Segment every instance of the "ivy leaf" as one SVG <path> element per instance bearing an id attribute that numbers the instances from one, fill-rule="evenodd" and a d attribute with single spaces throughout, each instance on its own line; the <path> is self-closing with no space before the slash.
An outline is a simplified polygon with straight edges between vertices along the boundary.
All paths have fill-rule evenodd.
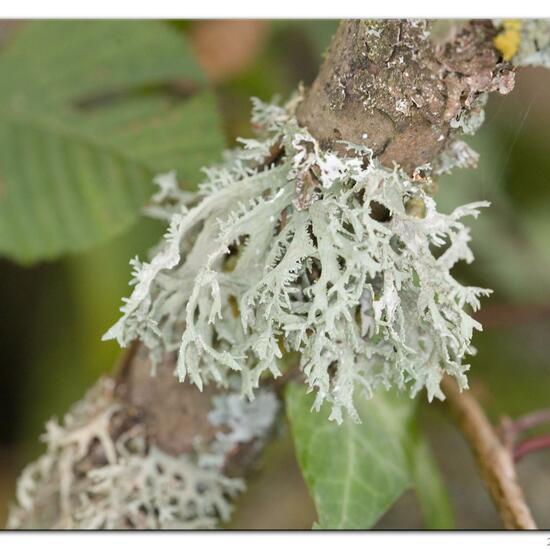
<path id="1" fill-rule="evenodd" d="M 294 384 L 287 389 L 286 404 L 299 464 L 317 509 L 319 521 L 317 527 L 323 529 L 370 529 L 405 491 L 417 485 L 423 487 L 419 493 L 428 528 L 446 528 L 452 525 L 452 517 L 443 486 L 437 476 L 437 470 L 430 458 L 429 451 L 419 434 L 415 422 L 415 402 L 407 397 L 400 398 L 388 393 L 378 395 L 371 400 L 356 399 L 357 407 L 362 423 L 358 424 L 346 417 L 341 425 L 328 420 L 331 406 L 325 404 L 319 412 L 311 411 L 315 395 L 306 393 L 305 387 Z M 443 504 L 440 514 L 436 509 Z"/>
<path id="2" fill-rule="evenodd" d="M 372 527 L 383 514 L 411 484 L 408 459 L 405 449 L 406 428 L 411 419 L 414 401 L 410 400 L 393 400 L 387 396 L 378 396 L 371 400 L 357 400 L 357 407 L 362 423 L 358 424 L 346 417 L 341 425 L 328 420 L 331 406 L 323 406 L 319 412 L 311 411 L 315 395 L 305 393 L 304 386 L 291 385 L 287 395 L 287 410 L 291 425 L 298 458 L 304 477 L 315 502 L 319 518 L 319 527 L 327 529 L 366 529 Z"/>
<path id="3" fill-rule="evenodd" d="M 79 252 L 126 229 L 135 221 L 142 206 L 152 192 L 151 179 L 159 172 L 175 169 L 185 184 L 192 185 L 200 176 L 199 168 L 217 158 L 224 144 L 214 98 L 183 36 L 169 25 L 152 21 L 42 21 L 26 23 L 5 48 L 0 59 L 0 253 L 25 263 L 54 258 L 64 253 Z"/>

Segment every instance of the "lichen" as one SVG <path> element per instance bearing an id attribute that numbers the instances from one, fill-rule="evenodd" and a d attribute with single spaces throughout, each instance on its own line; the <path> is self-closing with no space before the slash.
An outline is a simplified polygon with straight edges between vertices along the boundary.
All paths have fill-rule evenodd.
<path id="1" fill-rule="evenodd" d="M 517 66 L 535 66 L 550 67 L 550 19 L 525 19 L 520 21 L 514 20 L 495 21 L 496 25 L 502 28 L 501 32 L 496 38 L 495 45 L 501 52 L 505 59 L 511 59 L 512 63 Z"/>
<path id="2" fill-rule="evenodd" d="M 436 168 L 434 172 L 437 175 L 448 174 L 455 168 L 475 168 L 479 159 L 479 154 L 475 151 L 465 142 L 458 139 L 453 139 L 448 145 L 444 151 L 439 156 L 434 164 L 436 164 Z"/>
<path id="3" fill-rule="evenodd" d="M 44 439 L 48 446 L 47 451 L 23 471 L 17 483 L 17 505 L 11 510 L 7 528 L 41 529 L 54 528 L 90 529 L 208 529 L 228 520 L 232 509 L 231 500 L 245 489 L 242 479 L 228 477 L 224 472 L 225 462 L 238 445 L 262 445 L 275 422 L 278 404 L 273 394 L 264 389 L 253 404 L 243 402 L 239 395 L 231 392 L 216 396 L 210 416 L 212 424 L 220 430 L 212 442 L 198 442 L 193 452 L 173 456 L 160 449 L 149 436 L 143 422 L 130 422 L 122 417 L 126 408 L 113 397 L 114 381 L 106 378 L 99 381 L 86 396 L 67 413 L 62 424 L 54 420 L 49 421 Z"/>
<path id="4" fill-rule="evenodd" d="M 469 108 L 462 110 L 458 116 L 450 121 L 451 128 L 460 129 L 464 134 L 473 135 L 479 130 L 485 119 L 485 113 L 484 109 L 488 99 L 488 93 L 480 93 L 475 99 Z"/>
<path id="5" fill-rule="evenodd" d="M 259 390 L 253 402 L 246 401 L 236 392 L 221 393 L 213 398 L 213 407 L 208 416 L 209 422 L 214 426 L 220 428 L 216 433 L 214 440 L 210 443 L 207 451 L 200 454 L 199 464 L 208 467 L 215 466 L 223 469 L 227 460 L 239 446 L 252 442 L 257 449 L 263 447 L 267 436 L 272 430 L 279 407 L 279 402 L 272 392 L 264 390 Z M 197 440 L 197 447 L 200 448 L 201 442 Z"/>
<path id="6" fill-rule="evenodd" d="M 169 231 L 149 262 L 133 261 L 135 290 L 122 308 L 123 317 L 105 335 L 125 346 L 138 337 L 148 348 L 152 361 L 160 361 L 166 352 L 178 352 L 177 373 L 182 381 L 188 377 L 200 388 L 207 382 L 225 386 L 233 375 L 239 376 L 241 394 L 252 400 L 263 376 L 279 376 L 284 352 L 300 352 L 300 367 L 311 390 L 316 392 L 316 408 L 326 400 L 332 404 L 331 417 L 340 423 L 344 411 L 357 420 L 352 398 L 356 389 L 371 395 L 379 388 L 397 387 L 414 395 L 426 387 L 429 399 L 442 396 L 439 384 L 445 372 L 456 378 L 461 388 L 467 386 L 465 355 L 471 351 L 472 330 L 482 328 L 464 309 L 479 307 L 479 296 L 489 294 L 485 289 L 462 286 L 450 273 L 458 260 L 472 261 L 469 232 L 460 219 L 477 215 L 484 202 L 459 207 L 450 214 L 440 213 L 425 188 L 398 168 L 383 168 L 368 148 L 340 142 L 347 155 L 325 150 L 294 118 L 294 103 L 285 108 L 254 101 L 253 127 L 263 129 L 262 139 L 242 141 L 242 147 L 228 154 L 224 165 L 206 170 L 206 178 L 195 198 L 161 202 L 154 207 L 170 218 Z M 424 204 L 424 208 L 406 209 L 411 200 Z M 375 213 L 381 209 L 388 214 L 381 218 Z"/>
<path id="7" fill-rule="evenodd" d="M 504 20 L 502 24 L 502 30 L 494 39 L 494 46 L 501 52 L 502 56 L 505 61 L 511 61 L 517 53 L 519 49 L 521 40 L 521 30 L 522 24 L 520 20 Z"/>

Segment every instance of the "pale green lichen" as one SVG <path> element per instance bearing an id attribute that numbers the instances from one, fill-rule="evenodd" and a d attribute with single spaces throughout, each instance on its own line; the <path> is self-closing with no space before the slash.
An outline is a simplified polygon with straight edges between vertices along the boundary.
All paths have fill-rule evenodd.
<path id="1" fill-rule="evenodd" d="M 138 337 L 148 347 L 153 361 L 160 361 L 166 352 L 178 351 L 177 372 L 181 380 L 188 377 L 200 388 L 210 382 L 226 386 L 230 374 L 239 373 L 242 394 L 252 399 L 263 375 L 278 376 L 284 350 L 300 352 L 300 367 L 311 390 L 316 392 L 316 408 L 327 399 L 332 405 L 331 418 L 341 421 L 343 409 L 357 420 L 352 396 L 357 388 L 370 395 L 380 387 L 409 389 L 412 395 L 426 387 L 429 399 L 442 396 L 439 384 L 445 372 L 456 378 L 461 388 L 467 387 L 465 355 L 471 351 L 472 330 L 482 328 L 464 309 L 479 307 L 478 296 L 489 294 L 485 289 L 463 286 L 450 274 L 455 262 L 474 260 L 468 245 L 470 235 L 460 218 L 477 215 L 484 202 L 459 207 L 449 215 L 438 212 L 435 200 L 397 166 L 392 170 L 382 167 L 367 148 L 346 144 L 347 156 L 322 150 L 316 140 L 295 122 L 292 105 L 285 108 L 254 101 L 253 125 L 264 129 L 262 140 L 243 140 L 241 148 L 228 154 L 224 166 L 206 170 L 206 179 L 192 202 L 179 196 L 174 175 L 164 176 L 163 195 L 170 199 L 154 206 L 156 214 L 170 219 L 169 231 L 149 262 L 133 261 L 135 290 L 122 308 L 123 316 L 104 338 L 116 338 L 123 347 Z M 422 217 L 406 208 L 410 200 L 423 203 Z M 378 219 L 373 213 L 373 205 L 387 209 L 387 219 Z M 276 164 L 269 164 L 274 150 L 279 150 Z"/>
<path id="2" fill-rule="evenodd" d="M 475 168 L 479 159 L 479 154 L 475 151 L 464 141 L 457 139 L 453 139 L 439 156 L 436 163 L 436 167 L 434 171 L 435 175 L 448 174 L 455 168 Z"/>
<path id="3" fill-rule="evenodd" d="M 473 135 L 479 130 L 485 119 L 485 108 L 488 98 L 488 93 L 484 92 L 484 93 L 479 94 L 473 102 L 469 109 L 462 110 L 459 116 L 451 120 L 450 123 L 451 128 L 460 129 L 464 134 Z"/>
<path id="4" fill-rule="evenodd" d="M 510 61 L 517 66 L 538 66 L 550 68 L 550 19 L 523 19 L 521 20 L 495 20 L 494 23 L 501 31 L 495 38 L 495 45 L 502 55 L 505 60 Z"/>
<path id="5" fill-rule="evenodd" d="M 550 19 L 527 19 L 521 21 L 521 37 L 518 51 L 512 60 L 512 63 L 519 66 L 540 66 L 550 68 Z"/>

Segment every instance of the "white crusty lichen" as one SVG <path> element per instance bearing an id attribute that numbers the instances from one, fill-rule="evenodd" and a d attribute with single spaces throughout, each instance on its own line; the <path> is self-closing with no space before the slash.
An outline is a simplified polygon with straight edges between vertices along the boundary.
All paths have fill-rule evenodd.
<path id="1" fill-rule="evenodd" d="M 518 51 L 513 59 L 513 63 L 520 66 L 540 66 L 550 68 L 550 19 L 539 19 L 531 20 L 527 19 L 521 21 L 521 38 Z"/>
<path id="2" fill-rule="evenodd" d="M 272 391 L 259 390 L 254 401 L 243 400 L 240 394 L 235 392 L 221 393 L 212 399 L 213 407 L 208 415 L 208 419 L 211 425 L 219 428 L 214 437 L 213 441 L 209 443 L 208 449 L 199 455 L 199 465 L 205 467 L 212 467 L 223 468 L 233 450 L 244 444 L 252 443 L 257 449 L 261 449 L 265 443 L 266 436 L 272 432 L 276 416 L 279 409 L 279 403 Z M 201 449 L 201 442 L 197 440 L 197 448 Z"/>
<path id="3" fill-rule="evenodd" d="M 182 381 L 188 377 L 200 388 L 211 382 L 224 386 L 233 372 L 239 375 L 242 395 L 252 399 L 263 375 L 279 376 L 284 352 L 300 352 L 300 367 L 311 390 L 316 392 L 316 408 L 326 401 L 332 404 L 331 418 L 341 423 L 344 411 L 358 420 L 352 397 L 357 389 L 371 396 L 378 387 L 408 389 L 413 396 L 425 387 L 429 398 L 443 397 L 439 384 L 445 373 L 455 377 L 462 389 L 467 386 L 465 355 L 471 352 L 472 331 L 481 328 L 465 309 L 479 307 L 479 297 L 490 291 L 461 285 L 450 273 L 457 261 L 472 262 L 469 229 L 461 222 L 464 217 L 477 215 L 485 201 L 459 207 L 450 214 L 441 213 L 416 176 L 409 177 L 396 165 L 393 170 L 382 166 L 369 149 L 343 142 L 339 153 L 324 150 L 306 129 L 297 126 L 291 103 L 284 107 L 254 101 L 252 124 L 263 132 L 261 139 L 241 140 L 242 148 L 228 153 L 224 165 L 205 170 L 206 178 L 193 198 L 181 195 L 173 173 L 160 178 L 161 197 L 151 208 L 157 217 L 169 219 L 169 230 L 149 262 L 133 261 L 135 289 L 122 308 L 123 317 L 104 335 L 126 346 L 138 337 L 148 348 L 152 362 L 159 362 L 166 352 L 178 352 L 177 373 Z M 453 152 L 452 164 L 461 163 Z"/>
<path id="4" fill-rule="evenodd" d="M 120 456 L 116 463 L 90 470 L 86 490 L 80 493 L 79 502 L 73 512 L 73 528 L 94 529 L 208 529 L 216 527 L 219 521 L 228 521 L 232 508 L 229 500 L 245 489 L 242 480 L 228 478 L 217 469 L 200 467 L 188 454 L 174 457 L 153 446 L 145 450 L 145 440 L 131 437 L 131 451 L 120 445 Z"/>
<path id="5" fill-rule="evenodd" d="M 24 469 L 17 483 L 17 505 L 11 511 L 8 522 L 8 529 L 210 529 L 229 519 L 232 508 L 231 501 L 245 488 L 242 479 L 228 477 L 224 472 L 225 461 L 240 444 L 261 445 L 274 424 L 277 411 L 277 401 L 272 393 L 262 390 L 258 400 L 262 410 L 242 400 L 233 391 L 217 396 L 213 403 L 211 424 L 220 429 L 212 441 L 180 456 L 171 456 L 150 441 L 143 422 L 123 422 L 124 406 L 113 398 L 114 381 L 107 378 L 101 380 L 66 414 L 62 426 L 53 420 L 47 423 L 44 439 L 48 446 L 46 453 Z"/>

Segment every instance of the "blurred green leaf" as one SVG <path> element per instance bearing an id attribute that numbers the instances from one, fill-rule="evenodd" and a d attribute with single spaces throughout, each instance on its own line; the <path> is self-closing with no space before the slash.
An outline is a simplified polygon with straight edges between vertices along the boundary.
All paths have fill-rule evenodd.
<path id="1" fill-rule="evenodd" d="M 124 230 L 134 222 L 142 205 L 152 192 L 151 177 L 158 172 L 175 169 L 186 184 L 197 182 L 200 167 L 216 158 L 224 144 L 214 100 L 183 36 L 174 27 L 154 21 L 44 21 L 27 23 L 5 49 L 0 60 L 0 252 L 22 262 L 53 258 L 67 252 L 77 252 Z"/>
<path id="2" fill-rule="evenodd" d="M 415 431 L 414 442 L 410 448 L 412 477 L 424 520 L 424 524 L 427 529 L 455 529 L 454 515 L 449 497 L 428 443 L 419 431 Z"/>
<path id="3" fill-rule="evenodd" d="M 311 20 L 302 22 L 303 27 L 317 54 L 321 57 L 325 52 L 329 46 L 332 38 L 338 26 L 339 22 L 338 20 Z"/>

